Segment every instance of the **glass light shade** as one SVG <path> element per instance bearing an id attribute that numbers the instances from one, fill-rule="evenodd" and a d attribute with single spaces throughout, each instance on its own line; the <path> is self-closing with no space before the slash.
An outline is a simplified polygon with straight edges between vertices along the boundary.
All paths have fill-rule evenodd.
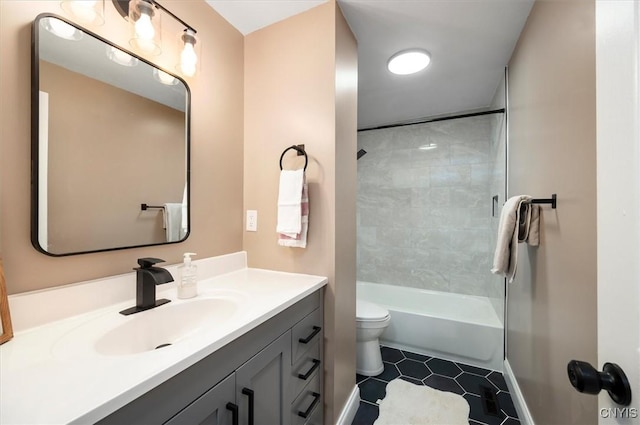
<path id="1" fill-rule="evenodd" d="M 173 76 L 172 75 L 160 70 L 154 67 L 153 72 L 154 79 L 161 83 L 165 85 L 174 85 L 178 84 L 178 80 Z"/>
<path id="2" fill-rule="evenodd" d="M 54 17 L 48 17 L 41 20 L 41 24 L 46 30 L 59 37 L 67 40 L 71 40 L 76 41 L 82 38 L 83 33 L 71 25 L 61 20 Z"/>
<path id="3" fill-rule="evenodd" d="M 426 51 L 421 49 L 408 49 L 394 54 L 388 61 L 387 66 L 390 72 L 399 75 L 407 75 L 419 72 L 424 69 L 430 64 L 431 58 L 430 54 Z"/>
<path id="4" fill-rule="evenodd" d="M 148 1 L 144 0 L 131 0 L 129 4 L 129 19 L 132 35 L 130 40 L 130 44 L 137 49 L 144 53 L 152 55 L 158 55 L 162 52 L 161 47 L 161 15 L 154 5 Z"/>
<path id="5" fill-rule="evenodd" d="M 68 15 L 72 16 L 82 23 L 92 25 L 100 25 L 104 24 L 104 0 L 65 0 L 61 2 L 61 7 Z"/>
<path id="6" fill-rule="evenodd" d="M 106 46 L 106 53 L 108 58 L 112 61 L 120 65 L 125 66 L 132 67 L 138 64 L 138 59 L 130 55 L 124 51 L 112 46 Z"/>
<path id="7" fill-rule="evenodd" d="M 201 48 L 199 41 L 196 36 L 194 31 L 186 28 L 180 37 L 181 51 L 179 61 L 176 67 L 182 74 L 188 77 L 193 77 L 197 73 L 199 66 L 199 55 Z"/>

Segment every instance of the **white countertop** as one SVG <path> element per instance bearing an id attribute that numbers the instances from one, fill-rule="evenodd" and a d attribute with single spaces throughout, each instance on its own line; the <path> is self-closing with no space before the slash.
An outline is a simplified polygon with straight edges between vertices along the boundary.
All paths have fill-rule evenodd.
<path id="1" fill-rule="evenodd" d="M 207 327 L 175 344 L 158 350 L 126 355 L 103 355 L 90 348 L 108 327 L 115 327 L 145 312 L 127 316 L 120 315 L 119 311 L 135 304 L 135 299 L 16 333 L 14 339 L 0 346 L 0 424 L 32 424 L 93 423 L 118 409 L 257 326 L 261 324 L 325 285 L 328 281 L 324 277 L 247 268 L 200 281 L 198 299 L 230 294 L 240 301 L 238 310 L 225 320 Z M 177 300 L 174 286 L 165 290 L 158 285 L 157 298 L 169 298 L 173 305 L 191 300 Z"/>

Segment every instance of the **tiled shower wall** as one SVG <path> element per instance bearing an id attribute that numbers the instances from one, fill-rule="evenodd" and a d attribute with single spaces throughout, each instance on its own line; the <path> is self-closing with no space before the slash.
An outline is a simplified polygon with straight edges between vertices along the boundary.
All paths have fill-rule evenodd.
<path id="1" fill-rule="evenodd" d="M 495 240 L 493 233 L 499 217 L 499 210 L 492 219 L 492 195 L 499 194 L 499 206 L 504 202 L 504 159 L 503 114 L 496 114 L 360 132 L 358 136 L 358 148 L 369 152 L 358 161 L 357 228 L 358 280 L 451 292 L 487 296 L 501 302 L 504 295 L 501 280 L 490 273 Z"/>

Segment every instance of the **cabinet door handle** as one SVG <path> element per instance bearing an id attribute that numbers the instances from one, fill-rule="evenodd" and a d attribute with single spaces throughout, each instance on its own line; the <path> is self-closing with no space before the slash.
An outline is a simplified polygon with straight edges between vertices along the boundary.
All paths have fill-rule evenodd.
<path id="1" fill-rule="evenodd" d="M 235 403 L 228 402 L 226 406 L 226 409 L 231 411 L 232 415 L 232 425 L 237 425 L 239 424 L 238 411 L 238 407 Z"/>
<path id="2" fill-rule="evenodd" d="M 254 425 L 254 391 L 250 389 L 246 388 L 242 388 L 242 394 L 247 396 L 248 398 L 248 425 Z"/>
<path id="3" fill-rule="evenodd" d="M 299 338 L 299 342 L 305 344 L 309 343 L 313 338 L 314 337 L 320 332 L 322 328 L 317 326 L 313 326 L 313 330 L 311 334 L 308 337 L 304 338 Z"/>
<path id="4" fill-rule="evenodd" d="M 311 368 L 304 374 L 299 373 L 298 376 L 299 379 L 306 380 L 310 377 L 313 372 L 318 368 L 321 363 L 321 361 L 316 359 L 312 359 L 313 364 Z"/>
<path id="5" fill-rule="evenodd" d="M 305 419 L 308 417 L 320 400 L 320 394 L 315 392 L 310 393 L 314 398 L 313 402 L 311 404 L 304 412 L 300 411 L 297 412 L 298 416 L 299 416 Z"/>

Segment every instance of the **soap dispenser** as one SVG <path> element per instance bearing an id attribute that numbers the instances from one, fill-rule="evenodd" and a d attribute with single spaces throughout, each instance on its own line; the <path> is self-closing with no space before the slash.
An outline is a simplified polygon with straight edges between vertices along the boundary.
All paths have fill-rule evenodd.
<path id="1" fill-rule="evenodd" d="M 196 255 L 195 253 L 184 253 L 183 265 L 179 266 L 180 276 L 180 280 L 177 287 L 177 296 L 179 299 L 194 298 L 197 294 L 197 266 L 191 263 L 191 256 Z"/>

